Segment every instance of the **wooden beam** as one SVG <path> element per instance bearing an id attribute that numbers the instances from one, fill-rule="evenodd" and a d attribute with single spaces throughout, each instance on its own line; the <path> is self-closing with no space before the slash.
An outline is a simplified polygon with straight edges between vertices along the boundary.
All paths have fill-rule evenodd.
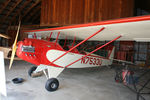
<path id="1" fill-rule="evenodd" d="M 32 8 L 33 8 L 42 1 L 40 0 L 36 0 L 36 2 L 29 7 L 25 12 L 22 17 L 22 18 L 28 14 L 28 12 L 30 12 Z"/>
<path id="2" fill-rule="evenodd" d="M 2 19 L 0 23 L 1 23 L 0 28 L 4 25 L 3 24 L 12 11 L 13 11 L 20 2 L 22 2 L 22 0 L 18 0 L 13 6 L 10 10 L 10 12 L 9 10 L 4 18 L 2 18 Z"/>
<path id="3" fill-rule="evenodd" d="M 4 34 L 1 34 L 0 32 L 0 37 L 7 38 L 5 39 L 10 39 L 10 37 Z"/>
<path id="4" fill-rule="evenodd" d="M 11 26 L 12 22 L 14 22 L 16 18 L 16 16 L 18 16 L 21 12 L 32 0 L 26 0 L 22 6 L 18 9 L 17 10 L 16 12 L 10 20 L 9 23 L 8 27 Z M 18 3 L 22 1 L 21 0 L 19 1 L 18 2 Z M 1 28 L 1 24 L 0 26 Z M 16 4 L 16 6 L 17 6 L 17 5 Z M 13 8 L 14 8 L 14 7 L 13 6 Z M 2 24 L 3 24 L 3 23 L 2 22 Z"/>
<path id="5" fill-rule="evenodd" d="M 37 6 L 39 7 L 35 7 L 37 8 L 33 10 L 34 11 L 29 14 L 28 15 L 28 16 L 24 18 L 24 22 L 29 21 L 29 19 L 32 19 L 30 18 L 35 17 L 33 16 L 39 13 L 40 13 L 41 6 Z"/>
<path id="6" fill-rule="evenodd" d="M 17 15 L 18 16 L 21 12 L 32 0 L 26 0 L 22 7 L 19 9 L 18 9 L 16 13 L 11 20 L 9 24 L 11 25 L 11 23 L 15 21 Z"/>
<path id="7" fill-rule="evenodd" d="M 33 22 L 39 18 L 40 21 L 40 19 L 41 13 L 37 14 L 36 17 L 35 15 L 31 21 L 32 22 Z"/>
<path id="8" fill-rule="evenodd" d="M 0 10 L 0 15 L 2 12 L 9 3 L 11 0 L 6 0 L 4 4 L 3 5 Z"/>
<path id="9" fill-rule="evenodd" d="M 36 29 L 42 27 L 38 24 L 34 24 L 36 25 L 21 25 L 20 30 L 32 29 Z M 18 27 L 18 25 L 13 25 L 15 26 L 9 26 L 8 29 L 10 30 L 14 29 L 15 31 Z"/>
<path id="10" fill-rule="evenodd" d="M 5 17 L 3 18 L 2 22 L 2 24 L 5 20 L 16 7 L 21 1 L 22 3 L 22 0 L 18 0 L 13 6 L 7 13 Z"/>

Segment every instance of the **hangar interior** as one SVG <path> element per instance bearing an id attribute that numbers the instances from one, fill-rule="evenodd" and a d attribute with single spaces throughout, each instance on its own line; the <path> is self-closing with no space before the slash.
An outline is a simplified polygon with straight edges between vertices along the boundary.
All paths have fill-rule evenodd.
<path id="1" fill-rule="evenodd" d="M 4 35 L 8 35 L 11 39 L 0 37 L 0 47 L 11 47 L 14 43 L 18 27 L 19 20 L 21 20 L 20 34 L 18 40 L 20 41 L 31 36 L 24 33 L 25 30 L 29 30 L 49 28 L 55 28 L 65 26 L 90 23 L 110 20 L 122 18 L 132 17 L 146 15 L 150 14 L 150 0 L 0 0 L 0 33 Z M 101 99 L 106 100 L 133 100 L 137 98 L 137 94 L 124 87 L 123 85 L 114 81 L 115 73 L 114 68 L 110 67 L 79 69 L 66 69 L 58 78 L 62 84 L 60 86 L 59 90 L 54 92 L 50 93 L 44 90 L 44 82 L 46 81 L 45 76 L 43 76 L 36 78 L 30 78 L 27 74 L 30 67 L 34 65 L 24 61 L 16 60 L 13 64 L 13 68 L 9 71 L 9 60 L 5 60 L 6 75 L 6 79 L 8 95 L 6 98 L 2 96 L 2 100 L 27 100 L 25 99 L 34 100 L 39 100 L 43 99 L 46 100 L 50 98 L 55 100 L 59 99 L 70 100 L 68 99 L 77 100 L 97 100 Z M 137 65 L 137 69 L 143 69 L 139 72 L 145 71 L 145 69 L 149 70 L 150 66 L 150 42 L 120 41 L 116 41 L 111 44 L 115 46 L 115 54 L 114 58 L 122 61 L 126 61 L 131 62 Z M 102 45 L 108 41 L 88 41 L 82 45 L 78 47 L 79 50 L 83 50 L 90 52 L 95 49 L 98 45 Z M 25 79 L 24 83 L 18 84 L 13 84 L 11 80 L 16 77 L 21 77 Z M 94 53 L 100 55 L 106 56 L 107 53 L 105 49 L 100 50 Z M 150 95 L 146 95 L 142 100 L 150 100 Z M 146 78 L 144 79 L 141 81 L 144 82 L 150 77 L 142 75 Z M 38 37 L 47 40 L 49 37 Z M 72 43 L 74 40 L 68 40 L 67 43 Z M 81 40 L 77 40 L 74 45 L 82 41 Z M 118 61 L 114 61 L 114 64 L 118 64 Z M 63 43 L 66 41 L 62 39 Z"/>

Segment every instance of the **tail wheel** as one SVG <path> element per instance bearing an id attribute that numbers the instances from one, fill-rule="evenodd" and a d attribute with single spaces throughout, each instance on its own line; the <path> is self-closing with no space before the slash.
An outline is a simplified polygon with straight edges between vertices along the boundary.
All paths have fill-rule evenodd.
<path id="1" fill-rule="evenodd" d="M 28 74 L 31 78 L 34 71 L 35 71 L 37 67 L 35 66 L 32 67 L 28 70 Z"/>
<path id="2" fill-rule="evenodd" d="M 45 85 L 46 90 L 52 92 L 57 90 L 59 86 L 59 81 L 55 78 L 50 78 L 52 79 L 48 79 Z"/>

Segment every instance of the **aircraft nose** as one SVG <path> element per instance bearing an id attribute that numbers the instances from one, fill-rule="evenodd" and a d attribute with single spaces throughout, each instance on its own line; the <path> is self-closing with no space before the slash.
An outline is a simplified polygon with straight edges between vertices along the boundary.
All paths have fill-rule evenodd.
<path id="1" fill-rule="evenodd" d="M 30 41 L 24 42 L 26 41 L 21 41 L 17 43 L 18 47 L 16 52 L 17 56 L 21 58 L 24 57 L 29 57 L 26 55 L 32 55 L 29 53 L 34 53 L 35 51 L 35 47 L 33 47 L 31 42 Z"/>
<path id="2" fill-rule="evenodd" d="M 38 58 L 37 60 L 38 55 L 35 51 L 35 45 L 33 43 L 35 42 L 31 43 L 33 42 L 29 40 L 24 41 L 26 40 L 18 42 L 18 46 L 17 51 L 16 53 L 18 57 L 33 64 L 38 65 L 40 64 Z"/>
<path id="3" fill-rule="evenodd" d="M 20 40 L 17 44 L 17 51 L 16 52 L 17 56 L 20 54 L 22 45 L 23 45 L 23 42 L 21 41 Z"/>
<path id="4" fill-rule="evenodd" d="M 18 46 L 17 44 L 18 48 L 17 47 L 18 52 L 34 53 L 35 51 L 35 47 L 32 46 L 32 42 L 31 41 L 27 41 L 26 40 L 18 42 Z"/>

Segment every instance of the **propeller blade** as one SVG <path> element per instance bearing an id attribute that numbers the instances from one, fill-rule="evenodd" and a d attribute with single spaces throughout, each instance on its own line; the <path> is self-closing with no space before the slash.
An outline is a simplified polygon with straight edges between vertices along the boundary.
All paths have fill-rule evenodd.
<path id="1" fill-rule="evenodd" d="M 21 22 L 20 20 L 19 23 L 16 36 L 13 46 L 12 51 L 10 62 L 9 68 L 10 70 L 14 59 L 14 58 L 17 47 L 17 41 L 20 28 Z"/>

